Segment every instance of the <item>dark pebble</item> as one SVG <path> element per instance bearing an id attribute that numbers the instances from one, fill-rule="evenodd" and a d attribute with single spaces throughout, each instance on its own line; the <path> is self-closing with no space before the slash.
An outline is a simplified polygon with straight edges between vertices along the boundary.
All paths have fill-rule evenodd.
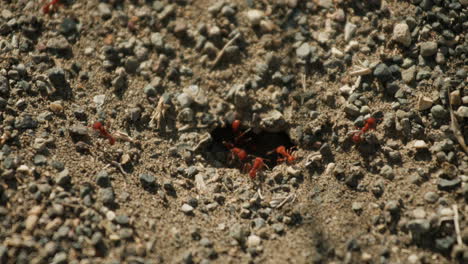
<path id="1" fill-rule="evenodd" d="M 68 187 L 71 183 L 71 177 L 69 174 L 69 173 L 68 169 L 64 169 L 63 171 L 58 174 L 55 180 L 58 185 L 62 187 Z"/>
<path id="2" fill-rule="evenodd" d="M 104 170 L 102 171 L 100 171 L 96 176 L 96 184 L 101 187 L 105 188 L 110 186 L 110 179 L 109 175 L 106 170 L 105 172 Z"/>
<path id="3" fill-rule="evenodd" d="M 140 174 L 139 177 L 141 183 L 143 187 L 143 188 L 148 189 L 154 189 L 156 186 L 156 180 L 154 176 L 150 174 L 142 173 L 144 174 Z"/>
<path id="4" fill-rule="evenodd" d="M 389 68 L 386 64 L 382 63 L 381 63 L 375 68 L 373 73 L 375 77 L 382 81 L 386 81 L 390 79 L 392 75 L 392 74 Z"/>

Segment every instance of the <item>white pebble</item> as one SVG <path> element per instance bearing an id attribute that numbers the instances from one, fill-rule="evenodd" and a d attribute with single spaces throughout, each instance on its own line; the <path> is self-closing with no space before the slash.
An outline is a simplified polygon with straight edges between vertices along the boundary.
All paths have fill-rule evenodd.
<path id="1" fill-rule="evenodd" d="M 262 11 L 254 9 L 247 11 L 247 15 L 246 13 L 248 19 L 252 25 L 258 25 L 263 18 L 264 17 L 264 13 Z"/>
<path id="2" fill-rule="evenodd" d="M 250 235 L 248 238 L 247 242 L 247 246 L 250 247 L 255 247 L 259 246 L 261 242 L 261 238 L 258 236 L 254 235 Z"/>

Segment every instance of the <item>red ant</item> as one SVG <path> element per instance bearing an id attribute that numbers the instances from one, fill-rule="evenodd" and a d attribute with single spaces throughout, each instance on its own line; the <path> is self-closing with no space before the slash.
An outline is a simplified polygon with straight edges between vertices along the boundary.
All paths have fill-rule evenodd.
<path id="1" fill-rule="evenodd" d="M 107 131 L 102 123 L 98 121 L 97 121 L 93 124 L 92 128 L 95 130 L 99 131 L 102 136 L 106 137 L 109 141 L 109 142 L 112 146 L 115 142 L 115 138 Z"/>
<path id="2" fill-rule="evenodd" d="M 42 10 L 44 14 L 48 14 L 50 11 L 51 6 L 52 8 L 56 5 L 59 4 L 60 0 L 52 0 L 52 1 L 48 3 L 42 7 Z"/>
<path id="3" fill-rule="evenodd" d="M 358 143 L 362 142 L 362 140 L 361 135 L 362 135 L 369 130 L 374 129 L 376 128 L 378 119 L 373 117 L 366 118 L 364 126 L 358 131 L 353 133 L 352 139 L 354 143 Z"/>
<path id="4" fill-rule="evenodd" d="M 284 162 L 282 161 L 287 161 L 287 163 L 291 163 L 297 158 L 292 155 L 293 153 L 293 149 L 297 147 L 293 147 L 289 149 L 286 149 L 286 147 L 282 145 L 280 146 L 279 146 L 274 150 L 267 153 L 269 155 L 273 154 L 274 153 L 278 153 L 276 154 L 283 156 L 277 159 L 277 163 Z"/>
<path id="5" fill-rule="evenodd" d="M 223 142 L 224 145 L 230 150 L 231 154 L 231 159 L 234 159 L 237 155 L 237 157 L 240 161 L 244 161 L 247 157 L 248 156 L 246 151 L 243 149 L 236 147 L 232 144 L 231 143 Z"/>
<path id="6" fill-rule="evenodd" d="M 293 148 L 291 148 L 288 150 L 283 146 L 282 145 L 276 148 L 276 153 L 277 153 L 283 156 L 283 158 L 278 158 L 277 162 L 287 161 L 288 163 L 292 163 L 296 158 L 292 155 L 293 151 Z"/>
<path id="7" fill-rule="evenodd" d="M 249 172 L 249 176 L 252 180 L 255 179 L 257 172 L 262 169 L 262 168 L 268 166 L 264 163 L 264 159 L 260 158 L 261 157 L 256 157 L 254 161 L 253 160 L 253 165 Z"/>

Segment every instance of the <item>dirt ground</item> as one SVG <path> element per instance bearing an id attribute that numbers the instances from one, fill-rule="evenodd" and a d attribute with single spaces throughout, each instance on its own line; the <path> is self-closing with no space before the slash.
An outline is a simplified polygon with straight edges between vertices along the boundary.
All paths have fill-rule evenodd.
<path id="1" fill-rule="evenodd" d="M 468 157 L 450 129 L 451 122 L 447 109 L 445 118 L 435 119 L 433 109 L 419 110 L 421 96 L 428 96 L 434 104 L 449 108 L 444 91 L 437 82 L 442 78 L 459 76 L 458 70 L 465 70 L 465 76 L 450 88 L 466 96 L 466 52 L 458 56 L 448 52 L 444 63 L 418 64 L 419 43 L 438 39 L 444 30 L 436 30 L 428 10 L 417 7 L 421 1 L 272 1 L 265 0 L 95 1 L 68 0 L 53 4 L 46 14 L 41 1 L 0 1 L 0 73 L 9 85 L 8 92 L 0 90 L 5 106 L 1 102 L 0 203 L 0 263 L 462 263 L 468 259 L 467 195 Z M 287 133 L 296 148 L 291 162 L 282 161 L 269 168 L 261 167 L 253 180 L 248 174 L 255 155 L 249 151 L 247 161 L 239 161 L 224 139 L 236 147 L 274 149 L 280 144 L 274 140 L 250 139 L 238 144 L 234 136 L 217 138 L 211 133 L 219 126 L 229 131 L 234 120 L 240 120 L 242 131 L 277 133 Z M 430 68 L 429 76 L 405 85 L 400 75 L 391 81 L 397 85 L 400 97 L 391 92 L 390 81 L 378 78 L 378 63 L 401 66 L 408 57 L 421 69 Z M 414 19 L 420 31 L 429 24 L 433 29 L 413 36 L 411 45 L 406 47 L 392 40 L 394 24 Z M 445 3 L 454 1 L 433 1 L 432 11 L 443 13 L 464 25 L 468 14 L 466 5 L 449 12 Z M 466 43 L 466 28 L 454 28 L 456 45 Z M 104 132 L 92 128 L 98 120 L 116 141 L 114 145 Z M 462 135 L 467 139 L 467 118 L 458 116 Z M 367 117 L 375 117 L 376 126 L 359 134 L 366 125 Z M 439 187 L 445 178 L 460 181 L 455 187 Z M 302 58 L 299 49 L 304 42 L 314 48 Z M 347 22 L 356 26 L 349 40 L 345 38 Z M 416 140 L 423 140 L 427 146 L 420 148 L 414 146 Z M 370 71 L 363 74 L 353 74 L 358 68 Z M 441 142 L 445 144 L 441 151 L 432 149 Z"/>

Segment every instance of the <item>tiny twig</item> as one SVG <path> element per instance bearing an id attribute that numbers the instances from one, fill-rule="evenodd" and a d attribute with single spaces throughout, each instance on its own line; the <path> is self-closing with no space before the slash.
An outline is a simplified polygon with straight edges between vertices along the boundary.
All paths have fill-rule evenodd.
<path id="1" fill-rule="evenodd" d="M 459 219 L 458 211 L 458 207 L 456 204 L 452 205 L 452 206 L 454 213 L 454 217 L 453 219 L 455 227 L 456 236 L 457 242 L 459 246 L 462 246 L 463 244 L 460 232 Z"/>
<path id="2" fill-rule="evenodd" d="M 118 168 L 123 175 L 127 175 L 127 174 L 122 167 L 121 164 L 115 161 L 111 161 L 111 164 Z"/>
<path id="3" fill-rule="evenodd" d="M 238 33 L 230 40 L 229 40 L 218 54 L 213 63 L 211 67 L 211 70 L 213 70 L 217 65 L 221 59 L 225 52 L 226 48 L 230 46 L 239 36 L 240 38 L 240 33 Z"/>
<path id="4" fill-rule="evenodd" d="M 295 200 L 295 193 L 294 195 L 293 193 L 289 195 L 285 198 L 284 199 L 280 204 L 277 205 L 279 206 L 274 207 L 278 209 L 280 208 L 289 201 L 289 200 L 292 196 L 293 198 L 292 202 L 293 201 Z"/>
<path id="5" fill-rule="evenodd" d="M 452 108 L 452 104 L 450 100 L 450 88 L 447 89 L 448 94 L 449 108 L 451 120 L 451 126 L 450 126 L 457 140 L 464 151 L 468 154 L 468 147 L 465 142 L 464 139 L 464 137 L 460 130 L 460 127 L 457 118 L 454 113 Z"/>

